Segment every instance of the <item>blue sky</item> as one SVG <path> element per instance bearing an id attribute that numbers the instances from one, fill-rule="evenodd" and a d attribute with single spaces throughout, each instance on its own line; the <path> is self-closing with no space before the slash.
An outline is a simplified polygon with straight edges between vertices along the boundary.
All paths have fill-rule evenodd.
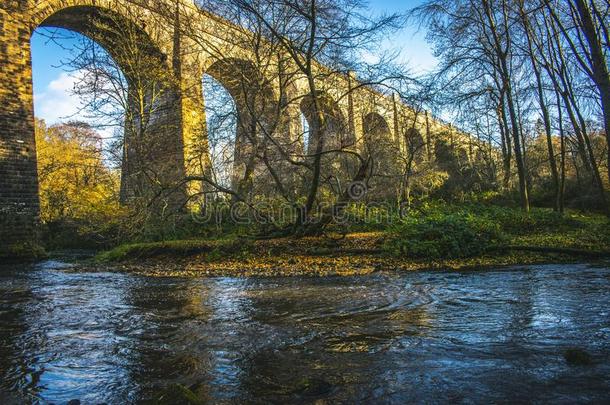
<path id="1" fill-rule="evenodd" d="M 389 49 L 396 49 L 400 51 L 400 57 L 403 62 L 407 63 L 415 73 L 420 73 L 429 71 L 435 67 L 437 62 L 433 55 L 431 46 L 427 43 L 425 30 L 420 28 L 413 23 L 411 23 L 390 39 L 386 40 L 384 45 Z M 404 14 L 409 10 L 423 3 L 423 0 L 369 0 L 370 8 L 376 13 L 399 13 Z"/>
<path id="2" fill-rule="evenodd" d="M 63 70 L 60 66 L 62 61 L 68 60 L 70 55 L 68 49 L 77 43 L 75 38 L 69 39 L 69 32 L 63 32 L 62 39 L 57 43 L 48 40 L 45 36 L 35 33 L 32 38 L 32 56 L 35 103 L 35 112 L 37 116 L 44 119 L 50 124 L 62 121 L 78 112 L 80 101 L 70 94 L 75 80 L 72 74 Z M 420 73 L 432 69 L 436 63 L 430 47 L 425 40 L 425 32 L 419 30 L 415 27 L 407 27 L 396 35 L 386 40 L 384 44 L 385 49 L 400 50 L 400 59 L 409 65 L 414 72 Z M 423 0 L 370 0 L 371 13 L 397 12 L 403 13 L 421 3 Z"/>

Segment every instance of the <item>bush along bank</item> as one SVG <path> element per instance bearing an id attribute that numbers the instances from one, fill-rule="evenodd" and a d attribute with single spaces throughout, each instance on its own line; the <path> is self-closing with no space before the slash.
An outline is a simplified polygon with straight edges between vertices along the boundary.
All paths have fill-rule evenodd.
<path id="1" fill-rule="evenodd" d="M 601 258 L 610 256 L 610 223 L 608 218 L 600 215 L 571 212 L 562 216 L 548 209 L 534 209 L 527 214 L 517 209 L 476 204 L 457 206 L 434 204 L 428 204 L 412 212 L 387 231 L 388 236 L 384 245 L 385 252 L 395 257 L 436 260 L 441 259 L 448 260 L 470 258 L 484 255 L 501 254 L 507 251 L 517 251 L 597 257 Z"/>
<path id="2" fill-rule="evenodd" d="M 383 231 L 351 233 L 342 238 L 317 237 L 261 239 L 242 237 L 225 237 L 218 239 L 194 239 L 124 245 L 99 255 L 91 265 L 93 269 L 135 272 L 152 276 L 295 276 L 362 275 L 382 270 L 459 269 L 550 263 L 562 263 L 610 259 L 610 239 L 608 219 L 602 216 L 572 212 L 561 217 L 549 210 L 537 209 L 526 215 L 517 209 L 475 204 L 461 205 L 429 204 L 418 207 L 403 218 L 394 218 L 394 223 Z"/>

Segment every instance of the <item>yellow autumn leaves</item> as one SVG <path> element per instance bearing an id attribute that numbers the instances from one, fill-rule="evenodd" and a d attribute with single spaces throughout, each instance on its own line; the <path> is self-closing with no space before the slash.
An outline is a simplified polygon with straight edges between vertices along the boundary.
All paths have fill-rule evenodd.
<path id="1" fill-rule="evenodd" d="M 35 128 L 39 179 L 39 190 L 41 209 L 41 218 L 44 223 L 60 222 L 97 223 L 116 215 L 119 208 L 118 194 L 120 179 L 119 171 L 111 169 L 105 161 L 103 150 L 103 142 L 99 134 L 86 124 L 76 122 L 72 123 L 47 126 L 43 120 L 36 120 Z"/>

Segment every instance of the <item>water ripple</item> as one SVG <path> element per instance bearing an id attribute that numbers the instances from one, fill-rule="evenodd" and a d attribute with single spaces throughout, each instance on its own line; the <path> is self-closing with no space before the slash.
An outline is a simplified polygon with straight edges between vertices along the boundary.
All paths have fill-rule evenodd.
<path id="1" fill-rule="evenodd" d="M 610 269 L 600 266 L 577 265 L 520 267 L 484 272 L 450 272 L 382 273 L 361 277 L 265 279 L 195 278 L 154 278 L 116 273 L 80 273 L 77 267 L 58 262 L 47 262 L 32 268 L 3 268 L 0 274 L 0 402 L 64 402 L 75 398 L 87 403 L 132 403 L 156 399 L 168 384 L 181 383 L 209 402 L 311 402 L 321 398 L 336 402 L 496 402 L 510 399 L 517 402 L 604 402 L 610 391 Z M 564 361 L 563 352 L 572 347 L 588 352 L 593 360 L 589 366 L 573 366 Z"/>

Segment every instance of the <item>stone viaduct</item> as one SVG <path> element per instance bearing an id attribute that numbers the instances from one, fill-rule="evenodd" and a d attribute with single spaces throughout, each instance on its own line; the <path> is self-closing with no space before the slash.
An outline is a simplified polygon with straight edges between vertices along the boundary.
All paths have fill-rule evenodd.
<path id="1" fill-rule="evenodd" d="M 173 78 L 163 85 L 170 89 L 157 104 L 164 106 L 154 119 L 156 127 L 155 151 L 146 158 L 155 162 L 155 174 L 161 182 L 167 182 L 204 171 L 207 163 L 191 146 L 206 138 L 206 121 L 202 88 L 203 73 L 211 75 L 227 89 L 236 102 L 241 123 L 236 134 L 236 165 L 245 166 L 238 169 L 247 171 L 247 146 L 242 133 L 253 117 L 248 111 L 248 89 L 244 89 L 244 81 L 257 92 L 259 109 L 277 100 L 282 73 L 287 69 L 276 58 L 262 67 L 253 48 L 253 40 L 244 29 L 198 8 L 189 0 L 2 0 L 0 7 L 0 213 L 1 217 L 0 243 L 5 246 L 34 239 L 39 215 L 39 206 L 32 85 L 30 38 L 37 27 L 57 27 L 69 29 L 93 38 L 121 64 L 120 55 L 114 54 L 121 44 L 125 29 L 133 29 L 139 37 L 137 41 L 158 59 L 158 65 Z M 405 140 L 401 133 L 406 121 L 413 120 L 420 134 L 429 141 L 430 134 L 447 131 L 450 127 L 424 114 L 416 114 L 410 107 L 359 83 L 351 74 L 332 72 L 318 64 L 318 89 L 325 94 L 327 107 L 360 147 L 366 134 L 392 142 L 404 149 Z M 300 112 L 312 123 L 307 111 L 308 84 L 305 76 L 291 75 L 290 106 L 281 121 L 285 142 L 293 142 L 296 133 L 303 132 Z M 123 170 L 123 190 L 126 195 L 135 187 L 129 185 L 132 168 L 130 162 L 136 160 L 135 153 L 126 148 Z M 129 66 L 121 66 L 128 80 L 138 72 L 131 72 Z M 105 24 L 94 23 L 94 19 L 113 17 Z"/>

